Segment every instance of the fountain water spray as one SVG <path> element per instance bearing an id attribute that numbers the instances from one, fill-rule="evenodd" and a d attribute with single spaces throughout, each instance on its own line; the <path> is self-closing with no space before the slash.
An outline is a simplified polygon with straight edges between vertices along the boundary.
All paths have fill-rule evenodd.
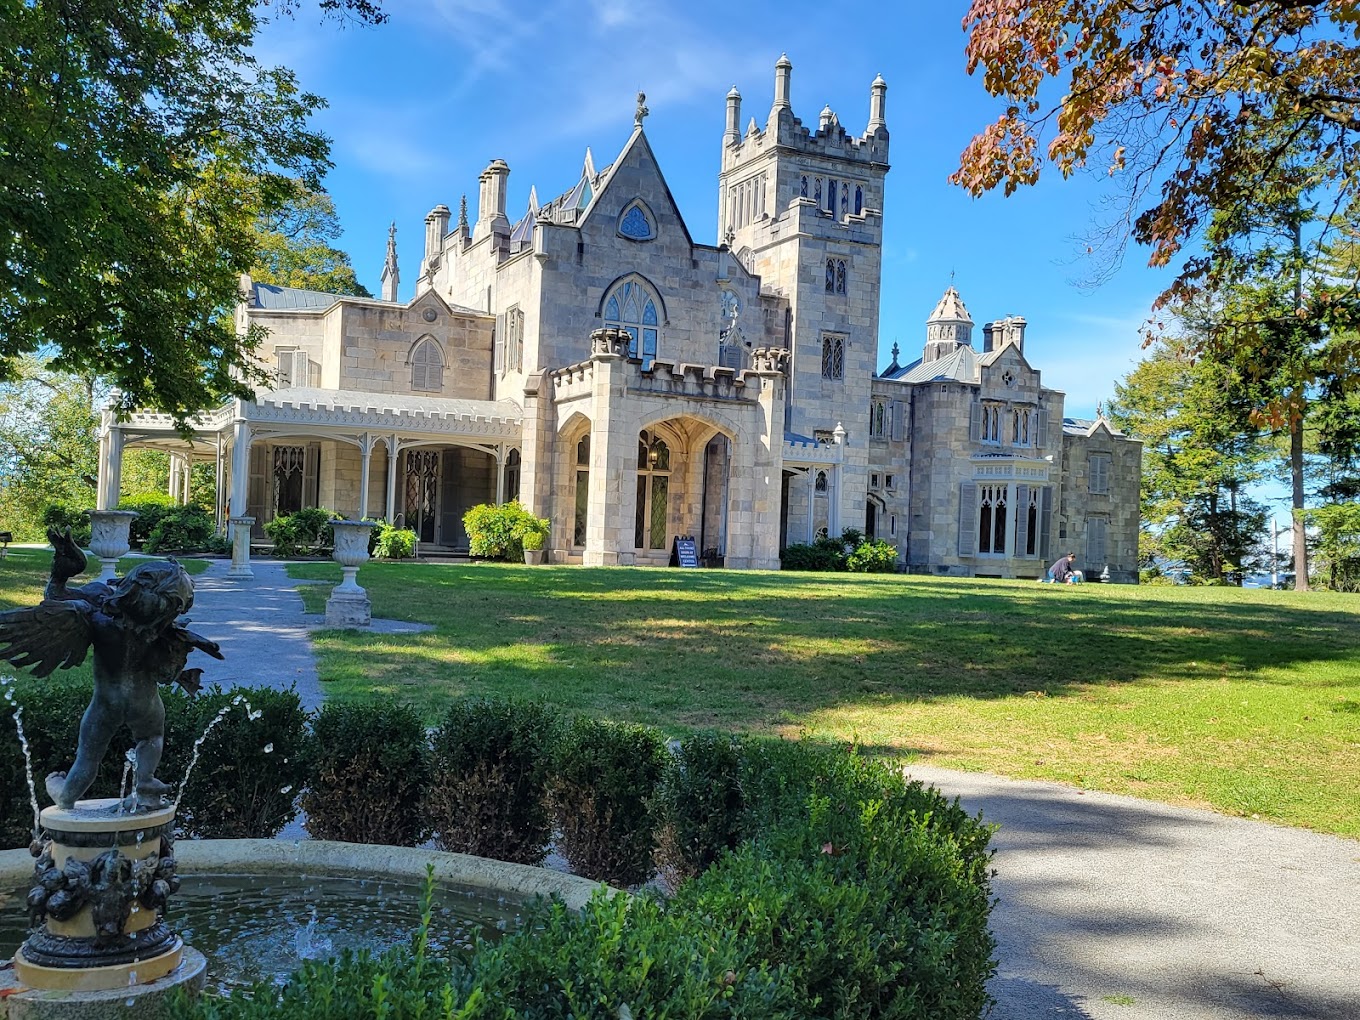
<path id="1" fill-rule="evenodd" d="M 36 789 L 30 747 L 26 737 L 22 719 L 23 706 L 17 705 L 14 692 L 15 678 L 11 676 L 0 677 L 0 685 L 6 689 L 5 697 L 8 704 L 14 706 L 13 716 L 25 763 L 25 773 L 34 820 L 33 829 L 33 839 L 38 840 L 41 831 L 40 810 L 36 794 Z"/>
<path id="2" fill-rule="evenodd" d="M 177 812 L 200 755 L 201 748 L 213 730 L 234 707 L 244 705 L 247 715 L 247 719 L 252 721 L 262 717 L 262 710 L 254 710 L 244 695 L 236 695 L 229 704 L 222 706 L 193 745 L 190 762 L 176 796 L 174 807 Z"/>

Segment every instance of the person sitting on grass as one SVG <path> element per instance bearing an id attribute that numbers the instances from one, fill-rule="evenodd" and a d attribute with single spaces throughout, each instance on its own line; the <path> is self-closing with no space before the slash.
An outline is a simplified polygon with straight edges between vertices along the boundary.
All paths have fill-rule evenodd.
<path id="1" fill-rule="evenodd" d="M 1047 569 L 1046 578 L 1046 583 L 1080 583 L 1083 579 L 1081 572 L 1074 569 L 1075 553 L 1070 552 L 1060 558 Z"/>

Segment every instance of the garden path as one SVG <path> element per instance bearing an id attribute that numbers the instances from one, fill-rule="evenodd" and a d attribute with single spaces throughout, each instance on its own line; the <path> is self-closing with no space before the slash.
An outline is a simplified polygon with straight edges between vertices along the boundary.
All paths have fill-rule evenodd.
<path id="1" fill-rule="evenodd" d="M 1263 1017 L 1305 1020 L 1357 1020 L 1360 1016 L 1360 843 L 1301 830 L 1059 785 L 913 765 L 906 770 L 1001 827 L 994 840 L 997 902 L 992 918 L 1000 965 L 991 989 L 999 1002 L 990 1020 L 1072 1017 L 1099 1020 L 1243 1020 Z"/>
<path id="2" fill-rule="evenodd" d="M 225 689 L 234 686 L 286 689 L 295 686 L 305 710 L 319 710 L 323 695 L 310 642 L 308 617 L 297 589 L 299 582 L 287 576 L 285 563 L 252 558 L 253 579 L 226 577 L 230 562 L 216 559 L 206 572 L 194 578 L 195 604 L 189 615 L 191 629 L 219 643 L 225 658 L 221 662 L 197 653 L 189 664 L 204 668 L 203 685 L 219 684 Z"/>

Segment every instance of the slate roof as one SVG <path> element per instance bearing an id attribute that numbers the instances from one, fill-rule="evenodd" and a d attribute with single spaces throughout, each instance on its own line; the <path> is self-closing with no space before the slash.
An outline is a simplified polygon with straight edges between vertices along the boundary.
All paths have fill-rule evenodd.
<path id="1" fill-rule="evenodd" d="M 1092 419 L 1065 417 L 1063 421 L 1063 430 L 1065 434 L 1086 436 L 1091 434 L 1098 424 L 1102 424 L 1112 435 L 1121 436 L 1125 435 L 1108 420 L 1104 418 Z"/>
<path id="2" fill-rule="evenodd" d="M 325 309 L 341 299 L 342 295 L 260 283 L 253 283 L 252 287 L 253 307 L 270 310 Z"/>
<path id="3" fill-rule="evenodd" d="M 913 384 L 938 381 L 951 382 L 976 383 L 980 377 L 978 364 L 980 357 L 971 347 L 961 346 L 947 356 L 930 362 L 918 361 L 902 370 L 900 374 L 892 377 L 904 382 Z"/>

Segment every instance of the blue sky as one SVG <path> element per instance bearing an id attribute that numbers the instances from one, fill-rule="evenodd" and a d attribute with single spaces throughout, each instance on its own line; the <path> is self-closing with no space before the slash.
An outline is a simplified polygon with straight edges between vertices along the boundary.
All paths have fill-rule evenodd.
<path id="1" fill-rule="evenodd" d="M 545 201 L 575 183 L 588 145 L 600 167 L 613 160 L 631 132 L 636 91 L 647 93 L 647 133 L 695 240 L 715 244 L 717 176 L 727 90 L 735 83 L 743 97 L 743 126 L 752 115 L 763 125 L 771 103 L 775 60 L 786 51 L 792 62 L 793 113 L 812 126 L 826 103 L 853 134 L 864 131 L 871 80 L 880 72 L 888 83 L 887 119 L 893 147 L 886 199 L 880 365 L 896 339 L 906 360 L 920 356 L 926 318 L 953 277 L 977 325 L 1014 313 L 1029 320 L 1026 352 L 1049 386 L 1066 391 L 1068 415 L 1088 416 L 1141 356 L 1138 329 L 1170 274 L 1146 269 L 1146 251 L 1131 249 L 1111 279 L 1091 288 L 1095 268 L 1082 254 L 1112 185 L 1094 174 L 1064 181 L 1054 172 L 1035 188 L 975 200 L 946 182 L 969 138 L 997 115 L 998 105 L 965 70 L 962 4 L 930 0 L 856 7 L 833 4 L 636 0 L 387 0 L 392 21 L 378 28 L 318 23 L 311 14 L 271 25 L 261 34 L 258 57 L 297 70 L 303 86 L 330 100 L 315 122 L 333 139 L 334 169 L 326 179 L 346 233 L 339 244 L 351 254 L 360 279 L 376 293 L 390 220 L 397 221 L 404 298 L 411 297 L 421 255 L 424 214 L 441 201 L 454 209 L 467 192 L 475 216 L 477 176 L 493 157 L 511 166 L 509 208 L 512 221 L 525 210 L 531 184 Z"/>

